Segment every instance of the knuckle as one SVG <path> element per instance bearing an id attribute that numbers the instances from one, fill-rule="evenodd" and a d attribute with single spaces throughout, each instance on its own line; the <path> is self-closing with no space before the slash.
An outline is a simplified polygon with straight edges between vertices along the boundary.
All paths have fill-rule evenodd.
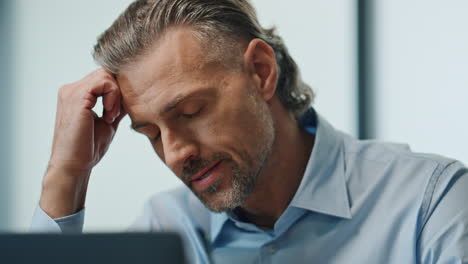
<path id="1" fill-rule="evenodd" d="M 108 71 L 103 68 L 99 68 L 96 72 L 101 78 L 111 79 L 112 76 L 110 75 Z"/>
<path id="2" fill-rule="evenodd" d="M 118 87 L 116 83 L 112 80 L 106 79 L 105 81 L 105 85 L 107 85 L 107 87 L 112 91 L 110 92 L 114 92 L 118 90 Z"/>
<path id="3" fill-rule="evenodd" d="M 107 74 L 107 71 L 103 68 L 102 67 L 97 70 L 98 73 Z"/>
<path id="4" fill-rule="evenodd" d="M 101 79 L 99 82 L 99 86 L 106 88 L 112 88 L 112 84 L 109 80 L 105 79 Z"/>
<path id="5" fill-rule="evenodd" d="M 100 68 L 98 69 L 93 72 L 93 74 L 102 75 L 106 72 L 102 69 L 104 68 Z"/>

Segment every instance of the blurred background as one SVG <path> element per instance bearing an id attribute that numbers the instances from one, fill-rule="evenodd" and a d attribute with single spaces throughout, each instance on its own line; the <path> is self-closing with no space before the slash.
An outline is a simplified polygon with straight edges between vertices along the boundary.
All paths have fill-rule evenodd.
<path id="1" fill-rule="evenodd" d="M 291 0 L 285 1 L 253 0 L 263 26 L 276 25 L 301 69 L 303 77 L 314 89 L 317 94 L 315 108 L 339 129 L 358 137 L 407 143 L 416 151 L 437 153 L 468 162 L 468 106 L 468 16 L 468 1 L 462 0 L 382 0 L 378 1 L 354 0 Z M 27 231 L 41 191 L 41 183 L 49 157 L 53 133 L 57 91 L 60 86 L 78 80 L 97 68 L 92 59 L 91 52 L 97 36 L 106 29 L 131 1 L 127 0 L 74 1 L 66 0 L 0 0 L 0 231 L 19 232 Z M 106 156 L 93 172 L 88 193 L 85 231 L 124 231 L 141 211 L 143 203 L 151 194 L 177 186 L 179 182 L 159 160 L 144 137 L 129 130 L 129 118 L 125 118 Z"/>

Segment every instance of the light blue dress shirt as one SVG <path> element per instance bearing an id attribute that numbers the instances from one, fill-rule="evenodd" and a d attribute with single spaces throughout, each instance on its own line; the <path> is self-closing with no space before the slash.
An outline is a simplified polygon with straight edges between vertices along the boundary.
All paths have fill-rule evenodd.
<path id="1" fill-rule="evenodd" d="M 194 263 L 209 263 L 210 259 L 216 263 L 354 263 L 361 264 L 394 263 L 453 264 L 468 263 L 468 171 L 460 162 L 435 155 L 412 153 L 406 145 L 392 144 L 375 141 L 359 141 L 334 129 L 330 124 L 310 109 L 305 116 L 302 123 L 305 130 L 316 134 L 315 144 L 300 185 L 290 204 L 271 230 L 263 230 L 252 224 L 238 220 L 234 212 L 217 214 L 209 212 L 193 194 L 185 187 L 155 195 L 146 203 L 142 214 L 131 227 L 129 231 L 177 231 L 182 235 L 189 260 Z M 80 232 L 83 224 L 84 210 L 74 215 L 54 220 L 49 217 L 38 207 L 33 218 L 32 230 L 51 232 Z"/>

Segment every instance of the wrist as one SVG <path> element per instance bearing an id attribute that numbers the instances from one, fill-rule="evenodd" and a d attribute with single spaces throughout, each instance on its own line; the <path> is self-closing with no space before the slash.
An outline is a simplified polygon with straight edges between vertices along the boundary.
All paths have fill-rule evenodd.
<path id="1" fill-rule="evenodd" d="M 55 218 L 61 217 L 73 214 L 84 208 L 85 201 L 88 182 L 91 170 L 71 170 L 49 166 L 49 167 L 43 181 L 41 197 L 39 204 L 42 210 L 47 213 L 50 217 Z"/>

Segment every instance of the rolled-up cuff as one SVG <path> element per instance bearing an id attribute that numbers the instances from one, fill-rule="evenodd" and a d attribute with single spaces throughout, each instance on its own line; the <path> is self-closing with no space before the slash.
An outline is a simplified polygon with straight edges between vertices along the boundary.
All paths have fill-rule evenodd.
<path id="1" fill-rule="evenodd" d="M 81 233 L 83 228 L 85 211 L 84 209 L 72 215 L 67 216 L 55 219 L 53 219 L 49 216 L 38 206 L 36 209 L 32 219 L 32 222 L 30 230 L 31 232 L 50 233 Z"/>

